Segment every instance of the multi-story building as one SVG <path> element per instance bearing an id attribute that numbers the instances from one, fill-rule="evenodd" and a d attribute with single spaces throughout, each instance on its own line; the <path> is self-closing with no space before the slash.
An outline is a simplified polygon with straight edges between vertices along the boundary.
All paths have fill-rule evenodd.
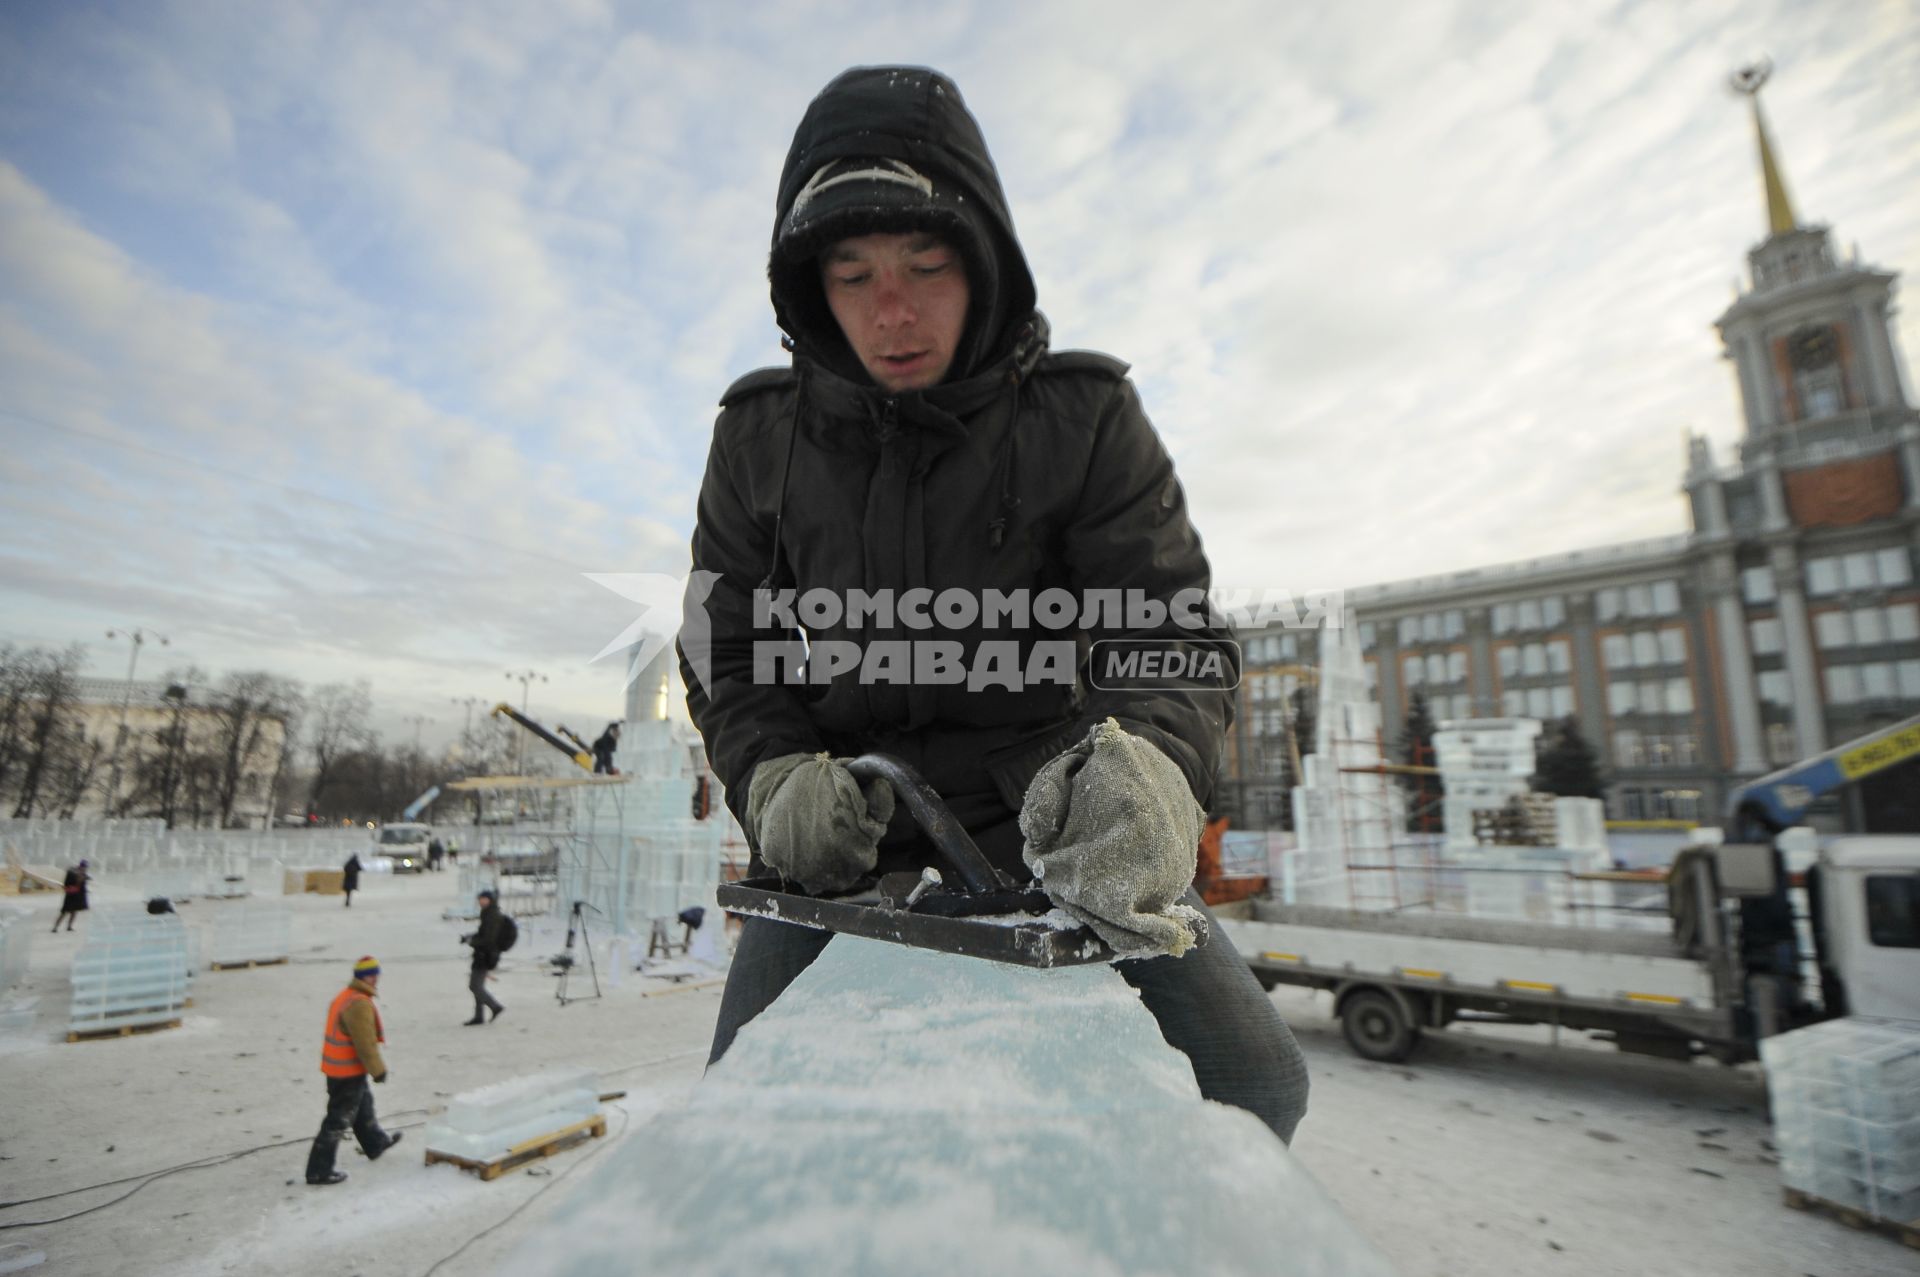
<path id="1" fill-rule="evenodd" d="M 1716 324 L 1735 378 L 1745 429 L 1735 460 L 1717 462 L 1704 438 L 1692 439 L 1684 482 L 1693 528 L 1682 535 L 1366 587 L 1347 594 L 1389 735 L 1397 735 L 1417 691 L 1437 719 L 1500 715 L 1574 719 L 1606 767 L 1608 815 L 1617 820 L 1718 820 L 1732 785 L 1920 711 L 1920 419 L 1906 390 L 1889 316 L 1897 274 L 1834 254 L 1827 226 L 1801 224 L 1790 203 L 1756 102 L 1754 107 L 1770 232 L 1748 255 L 1750 279 Z M 1248 634 L 1241 712 L 1229 750 L 1229 791 L 1242 824 L 1273 827 L 1282 808 L 1283 697 L 1313 664 L 1312 634 Z M 1908 763 L 1844 796 L 1826 818 L 1855 827 L 1920 829 L 1920 764 Z"/>

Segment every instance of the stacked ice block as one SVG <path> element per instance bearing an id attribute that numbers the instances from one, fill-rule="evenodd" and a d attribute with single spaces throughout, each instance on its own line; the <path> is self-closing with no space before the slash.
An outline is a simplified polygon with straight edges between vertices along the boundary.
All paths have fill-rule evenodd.
<path id="1" fill-rule="evenodd" d="M 426 1136 L 427 1150 L 475 1161 L 491 1161 L 505 1156 L 513 1147 L 588 1120 L 599 1114 L 598 1077 L 590 1070 L 581 1068 L 550 1071 L 458 1094 L 451 1099 L 445 1112 L 429 1121 Z"/>
<path id="2" fill-rule="evenodd" d="M 285 960 L 290 954 L 290 911 L 283 905 L 247 904 L 222 908 L 214 915 L 213 938 L 213 962 L 217 964 L 237 964 Z"/>
<path id="3" fill-rule="evenodd" d="M 1850 1016 L 1763 1040 L 1761 1050 L 1768 1075 L 1776 1139 L 1785 1186 L 1872 1216 L 1903 1223 L 1920 1222 L 1920 1023 Z"/>
<path id="4" fill-rule="evenodd" d="M 31 929 L 35 924 L 30 914 L 24 909 L 12 906 L 0 906 L 0 993 L 25 978 L 30 961 L 30 945 Z"/>
<path id="5" fill-rule="evenodd" d="M 73 960 L 69 1032 L 86 1034 L 119 1028 L 157 1024 L 181 1018 L 188 996 L 195 957 L 191 935 L 177 915 L 102 911 Z"/>

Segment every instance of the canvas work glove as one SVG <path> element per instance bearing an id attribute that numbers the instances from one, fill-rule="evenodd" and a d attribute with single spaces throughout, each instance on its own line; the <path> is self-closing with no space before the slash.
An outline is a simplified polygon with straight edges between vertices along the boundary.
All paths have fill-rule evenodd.
<path id="1" fill-rule="evenodd" d="M 1179 767 L 1151 742 L 1128 733 L 1109 717 L 1077 744 L 1043 766 L 1027 791 L 1018 820 L 1025 839 L 1023 858 L 1052 902 L 1089 927 L 1122 957 L 1180 955 L 1193 945 L 1202 919 L 1195 909 L 1176 903 L 1193 881 L 1204 814 Z"/>
<path id="2" fill-rule="evenodd" d="M 748 789 L 747 816 L 760 856 L 770 868 L 815 895 L 846 889 L 876 867 L 879 841 L 894 810 L 894 793 L 884 781 L 870 781 L 863 787 L 844 766 L 827 755 L 798 753 L 769 759 L 755 767 Z"/>

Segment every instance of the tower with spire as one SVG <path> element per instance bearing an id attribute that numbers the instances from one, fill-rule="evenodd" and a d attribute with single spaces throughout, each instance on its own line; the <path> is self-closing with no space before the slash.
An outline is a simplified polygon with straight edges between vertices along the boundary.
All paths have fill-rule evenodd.
<path id="1" fill-rule="evenodd" d="M 1828 445 L 1891 445 L 1914 416 L 1905 390 L 1890 321 L 1896 274 L 1860 262 L 1856 253 L 1843 261 L 1834 255 L 1828 226 L 1800 221 L 1759 98 L 1772 68 L 1764 61 L 1735 73 L 1730 85 L 1750 103 L 1765 202 L 1768 234 L 1748 252 L 1749 278 L 1716 324 L 1734 371 L 1746 428 L 1740 449 L 1743 462 L 1773 455 L 1786 465 Z"/>

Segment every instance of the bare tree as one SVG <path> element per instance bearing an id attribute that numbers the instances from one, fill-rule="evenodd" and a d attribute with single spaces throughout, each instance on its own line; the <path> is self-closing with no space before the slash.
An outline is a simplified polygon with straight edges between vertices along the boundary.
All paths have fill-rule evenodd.
<path id="1" fill-rule="evenodd" d="M 314 762 L 308 799 L 310 809 L 318 810 L 329 787 L 339 781 L 342 765 L 351 755 L 374 748 L 376 738 L 370 726 L 371 708 L 371 687 L 365 680 L 350 684 L 327 684 L 314 689 L 307 704 L 308 747 Z"/>
<path id="2" fill-rule="evenodd" d="M 26 752 L 25 742 L 28 721 L 29 681 L 27 675 L 27 653 L 11 644 L 0 645 L 0 795 L 11 793 L 14 781 Z"/>
<path id="3" fill-rule="evenodd" d="M 21 711 L 24 718 L 19 796 L 13 812 L 15 818 L 30 817 L 42 802 L 43 790 L 51 792 L 63 734 L 78 727 L 72 720 L 77 699 L 76 675 L 82 661 L 82 649 L 75 644 L 58 654 L 38 648 L 27 652 L 23 663 L 24 701 Z M 53 808 L 51 800 L 44 805 Z"/>
<path id="4" fill-rule="evenodd" d="M 151 733 L 151 749 L 140 747 L 131 769 L 133 781 L 121 807 L 121 814 L 137 810 L 162 819 L 168 828 L 176 827 L 188 790 L 189 773 L 198 770 L 190 766 L 194 745 L 191 734 L 188 702 L 193 686 L 204 686 L 205 676 L 197 668 L 169 673 L 166 697 L 171 709 L 167 722 Z"/>
<path id="5" fill-rule="evenodd" d="M 296 683 L 264 671 L 244 671 L 227 674 L 211 695 L 208 707 L 212 725 L 209 740 L 211 806 L 221 829 L 233 826 L 235 808 L 243 797 L 256 797 L 260 788 L 260 774 L 269 757 L 277 764 L 287 723 L 300 698 Z"/>

